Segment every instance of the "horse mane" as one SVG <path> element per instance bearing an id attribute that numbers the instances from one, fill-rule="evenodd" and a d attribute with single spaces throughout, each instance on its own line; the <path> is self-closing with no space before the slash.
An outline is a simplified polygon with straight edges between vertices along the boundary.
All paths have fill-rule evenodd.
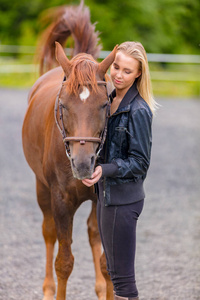
<path id="1" fill-rule="evenodd" d="M 96 73 L 98 65 L 92 56 L 88 54 L 82 53 L 75 55 L 75 57 L 70 61 L 71 63 L 71 71 L 69 76 L 66 80 L 67 84 L 66 88 L 68 92 L 77 95 L 79 91 L 79 87 L 88 86 L 93 90 L 97 92 L 98 88 L 96 77 Z"/>
<path id="2" fill-rule="evenodd" d="M 45 26 L 49 25 L 48 26 L 41 36 L 38 46 L 38 50 L 37 59 L 39 62 L 41 75 L 46 71 L 50 70 L 53 67 L 58 65 L 58 64 L 55 58 L 55 41 L 59 42 L 64 48 L 67 40 L 71 36 L 74 41 L 74 47 L 72 57 L 80 53 L 87 53 L 91 55 L 96 59 L 99 57 L 99 53 L 101 49 L 101 45 L 98 45 L 99 39 L 99 32 L 95 30 L 95 24 L 91 24 L 90 17 L 90 12 L 88 7 L 84 6 L 84 2 L 82 0 L 79 6 L 63 6 L 46 10 L 43 14 L 43 19 L 42 21 Z"/>

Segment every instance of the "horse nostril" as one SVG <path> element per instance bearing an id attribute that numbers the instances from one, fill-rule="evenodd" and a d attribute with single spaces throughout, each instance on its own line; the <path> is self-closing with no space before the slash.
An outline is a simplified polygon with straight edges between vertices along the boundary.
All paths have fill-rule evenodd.
<path id="1" fill-rule="evenodd" d="M 93 166 L 95 162 L 95 156 L 92 156 L 91 159 L 91 165 Z"/>
<path id="2" fill-rule="evenodd" d="M 74 159 L 72 158 L 71 160 L 73 168 L 75 168 Z"/>

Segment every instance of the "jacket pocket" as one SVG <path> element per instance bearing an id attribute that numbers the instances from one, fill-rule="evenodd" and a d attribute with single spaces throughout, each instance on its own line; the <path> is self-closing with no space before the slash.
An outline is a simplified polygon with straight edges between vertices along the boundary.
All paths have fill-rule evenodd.
<path id="1" fill-rule="evenodd" d="M 133 139 L 133 137 L 126 127 L 125 127 L 119 126 L 121 127 L 117 127 L 114 129 L 120 132 L 124 132 L 131 136 Z"/>
<path id="2" fill-rule="evenodd" d="M 116 146 L 119 150 L 119 157 L 122 158 L 126 158 L 127 156 L 127 150 L 128 142 L 127 135 L 128 131 L 126 127 L 120 126 L 119 126 L 115 128 L 115 136 Z"/>

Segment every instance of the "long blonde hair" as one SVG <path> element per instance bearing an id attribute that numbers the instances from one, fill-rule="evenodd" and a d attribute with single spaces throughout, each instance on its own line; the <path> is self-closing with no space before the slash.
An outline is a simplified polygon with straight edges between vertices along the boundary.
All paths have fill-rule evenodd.
<path id="1" fill-rule="evenodd" d="M 123 43 L 118 46 L 117 51 L 121 51 L 125 54 L 134 58 L 139 61 L 140 65 L 139 70 L 141 71 L 141 75 L 138 77 L 137 82 L 137 88 L 142 98 L 146 101 L 150 108 L 153 113 L 154 113 L 158 105 L 153 97 L 152 89 L 149 70 L 148 62 L 146 52 L 143 46 L 140 42 L 132 42 L 128 41 Z"/>

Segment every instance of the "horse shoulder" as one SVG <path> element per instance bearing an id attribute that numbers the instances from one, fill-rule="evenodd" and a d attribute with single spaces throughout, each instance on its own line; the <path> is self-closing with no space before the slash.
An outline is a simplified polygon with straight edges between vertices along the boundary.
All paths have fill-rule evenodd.
<path id="1" fill-rule="evenodd" d="M 50 149 L 50 145 L 52 142 L 52 137 L 53 127 L 55 126 L 54 115 L 54 105 L 56 98 L 57 93 L 61 85 L 63 73 L 61 68 L 55 68 L 42 76 L 38 79 L 32 88 L 29 94 L 29 103 L 27 111 L 24 120 L 22 132 L 24 153 L 28 163 L 34 172 L 42 181 L 46 181 L 43 170 L 45 161 L 44 160 L 44 155 L 48 148 Z"/>

